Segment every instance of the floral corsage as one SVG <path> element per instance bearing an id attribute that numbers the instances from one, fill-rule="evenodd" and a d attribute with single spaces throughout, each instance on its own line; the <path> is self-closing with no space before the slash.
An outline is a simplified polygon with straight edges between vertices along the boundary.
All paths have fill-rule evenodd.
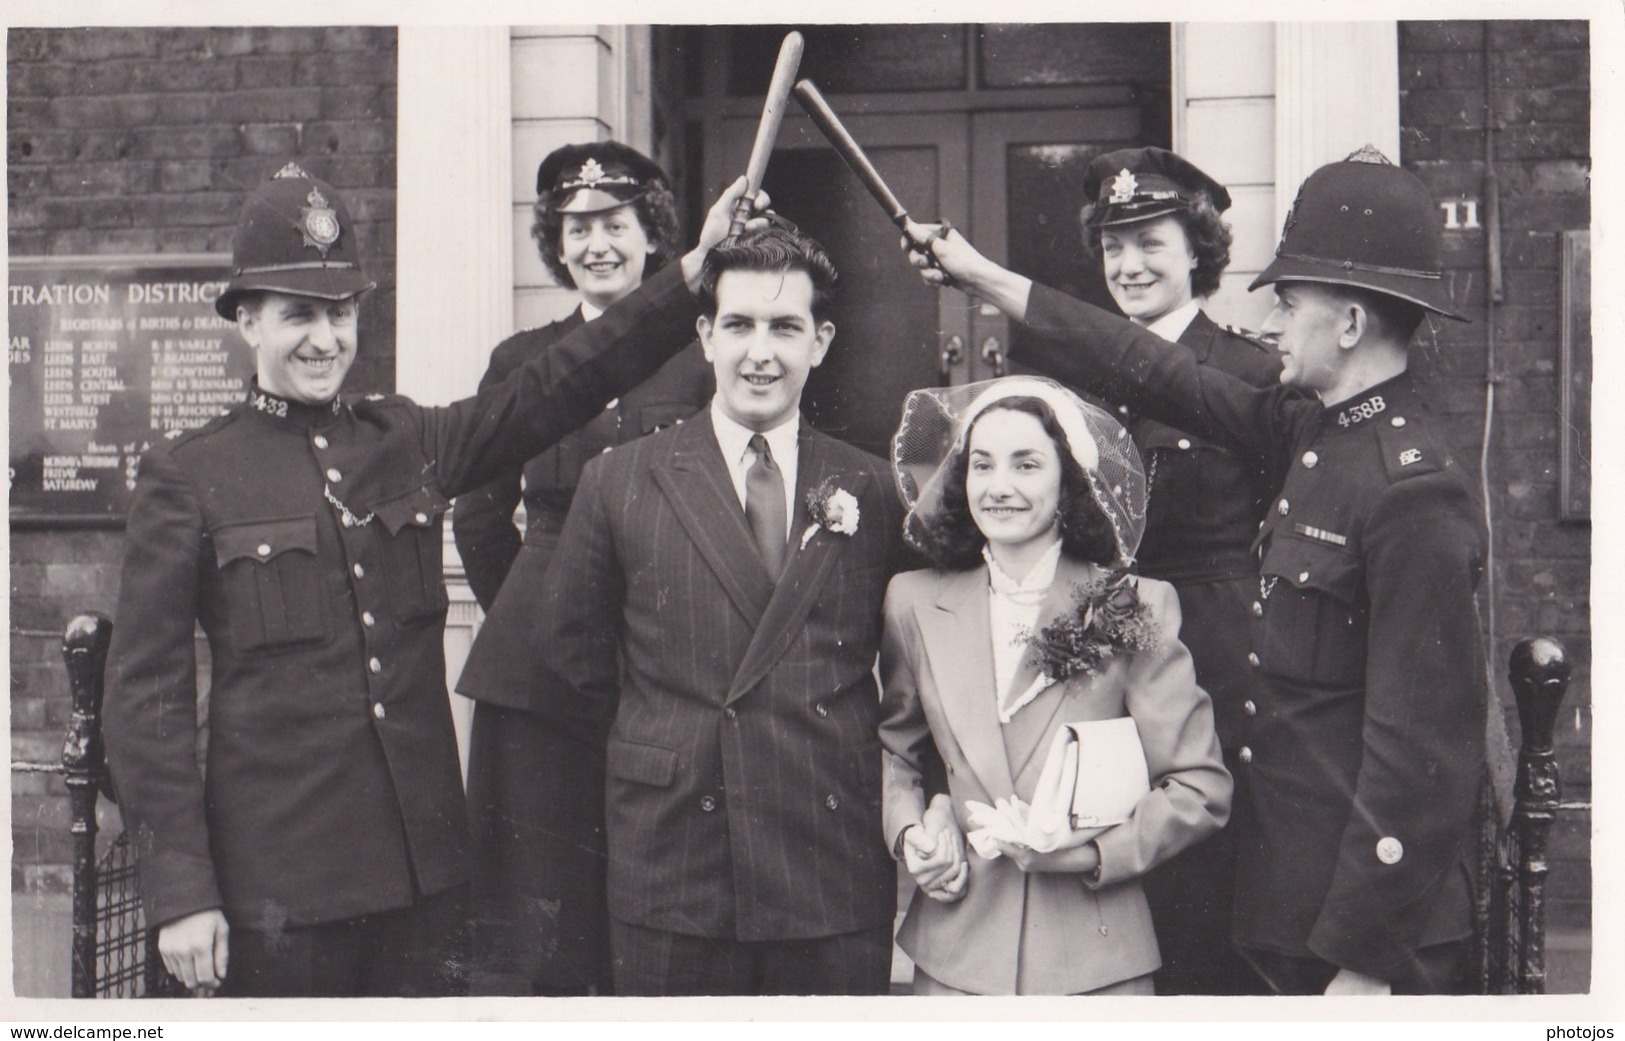
<path id="1" fill-rule="evenodd" d="M 1159 628 L 1137 593 L 1137 578 L 1123 569 L 1073 586 L 1074 608 L 1028 637 L 1031 659 L 1049 682 L 1059 682 L 1077 674 L 1098 675 L 1113 655 L 1120 651 L 1136 652 L 1155 648 L 1160 638 Z"/>
<path id="2" fill-rule="evenodd" d="M 831 477 L 826 479 L 808 492 L 805 501 L 806 509 L 814 521 L 805 529 L 799 546 L 804 549 L 821 527 L 850 538 L 858 529 L 860 514 L 858 500 L 852 493 L 836 485 Z"/>

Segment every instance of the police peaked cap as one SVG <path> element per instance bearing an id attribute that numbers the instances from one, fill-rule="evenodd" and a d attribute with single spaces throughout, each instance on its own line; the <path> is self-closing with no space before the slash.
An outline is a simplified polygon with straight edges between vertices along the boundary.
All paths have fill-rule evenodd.
<path id="1" fill-rule="evenodd" d="M 1093 202 L 1086 223 L 1092 228 L 1142 221 L 1190 208 L 1199 196 L 1205 195 L 1216 211 L 1223 212 L 1232 204 L 1229 194 L 1224 187 L 1192 163 L 1171 151 L 1156 147 L 1117 150 L 1098 156 L 1087 165 L 1084 177 L 1084 193 Z"/>
<path id="2" fill-rule="evenodd" d="M 225 290 L 216 298 L 215 307 L 220 316 L 235 321 L 237 305 L 244 293 L 271 291 L 335 301 L 350 298 L 376 286 L 362 274 L 353 223 L 344 201 L 330 185 L 315 178 L 291 162 L 253 192 L 243 207 L 233 239 L 233 271 Z"/>
<path id="3" fill-rule="evenodd" d="M 593 213 L 613 209 L 656 189 L 670 190 L 665 173 L 656 163 L 633 148 L 616 141 L 563 145 L 545 157 L 538 168 L 536 189 L 538 197 L 549 196 L 553 211 L 560 213 Z"/>
<path id="4" fill-rule="evenodd" d="M 1459 322 L 1470 320 L 1455 312 L 1443 277 L 1440 219 L 1431 193 L 1416 175 L 1390 162 L 1370 145 L 1343 160 L 1322 166 L 1305 179 L 1288 214 L 1274 261 L 1249 285 L 1250 290 L 1281 281 L 1302 281 L 1352 286 L 1399 298 Z"/>

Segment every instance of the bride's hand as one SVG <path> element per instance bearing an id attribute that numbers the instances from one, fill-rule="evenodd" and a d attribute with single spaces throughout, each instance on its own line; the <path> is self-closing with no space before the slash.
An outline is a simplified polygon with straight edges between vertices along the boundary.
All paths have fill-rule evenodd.
<path id="1" fill-rule="evenodd" d="M 906 830 L 903 843 L 904 863 L 917 885 L 932 900 L 951 903 L 963 897 L 968 883 L 968 868 L 963 835 L 954 816 L 951 800 L 946 794 L 938 794 L 926 809 L 920 824 Z"/>

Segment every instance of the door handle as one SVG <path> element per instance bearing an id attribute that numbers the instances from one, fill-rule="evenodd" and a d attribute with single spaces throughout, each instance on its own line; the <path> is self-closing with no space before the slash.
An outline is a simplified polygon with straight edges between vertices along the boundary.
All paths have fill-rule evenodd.
<path id="1" fill-rule="evenodd" d="M 939 355 L 939 368 L 943 384 L 947 384 L 951 376 L 952 367 L 962 362 L 965 357 L 964 341 L 961 336 L 956 334 L 951 336 L 944 342 Z"/>
<path id="2" fill-rule="evenodd" d="M 982 360 L 992 368 L 994 377 L 1001 377 L 1005 375 L 1006 361 L 1002 343 L 997 336 L 989 336 L 981 342 L 980 352 Z"/>

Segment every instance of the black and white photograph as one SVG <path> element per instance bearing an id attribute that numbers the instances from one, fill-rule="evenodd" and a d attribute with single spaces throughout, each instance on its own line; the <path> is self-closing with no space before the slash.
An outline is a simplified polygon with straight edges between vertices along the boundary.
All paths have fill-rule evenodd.
<path id="1" fill-rule="evenodd" d="M 697 9 L 689 5 L 394 12 L 343 2 L 289 9 L 106 4 L 6 16 L 11 874 L 8 1020 L 322 1019 L 334 1007 L 384 1019 L 879 1019 L 1188 1019 L 1454 1019 L 1572 1026 L 1619 1021 L 1616 809 L 1593 717 L 1593 579 L 1610 602 L 1606 546 L 1594 573 L 1592 454 L 1611 424 L 1592 420 L 1592 221 L 1608 254 L 1613 154 L 1622 14 L 1617 4 L 1240 7 Z M 422 999 L 313 1006 L 308 998 Z"/>

